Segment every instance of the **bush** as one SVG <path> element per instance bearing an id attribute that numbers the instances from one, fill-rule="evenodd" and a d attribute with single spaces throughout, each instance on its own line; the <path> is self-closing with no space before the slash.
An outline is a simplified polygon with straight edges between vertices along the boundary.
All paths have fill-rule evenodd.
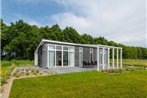
<path id="1" fill-rule="evenodd" d="M 121 69 L 108 69 L 102 70 L 102 72 L 109 73 L 120 73 L 128 71 L 132 71 L 145 69 L 145 67 L 137 67 L 131 66 L 127 66 Z"/>
<path id="2" fill-rule="evenodd" d="M 0 76 L 1 81 L 1 85 L 4 85 L 2 84 L 6 83 L 6 81 L 9 77 L 9 76 L 14 68 L 17 66 L 27 66 L 25 65 L 29 66 L 27 65 L 33 65 L 33 61 L 27 60 L 13 60 L 9 61 L 0 61 L 1 63 L 1 68 L 0 72 L 1 78 Z"/>
<path id="3" fill-rule="evenodd" d="M 107 70 L 102 70 L 102 72 L 111 73 L 119 73 L 123 72 L 123 69 L 105 69 Z"/>

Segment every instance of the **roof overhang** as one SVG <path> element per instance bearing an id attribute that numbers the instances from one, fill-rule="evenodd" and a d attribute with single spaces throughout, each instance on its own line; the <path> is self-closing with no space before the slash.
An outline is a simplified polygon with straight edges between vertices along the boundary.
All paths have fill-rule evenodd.
<path id="1" fill-rule="evenodd" d="M 112 48 L 123 49 L 120 47 L 110 46 L 98 44 L 93 45 L 91 44 L 85 44 L 71 43 L 65 42 L 52 40 L 42 39 L 38 46 L 37 47 L 35 51 L 35 53 L 38 52 L 38 48 L 44 44 L 45 42 L 57 44 L 62 44 L 67 45 L 80 46 L 89 47 L 93 47 L 97 48 L 99 46 L 101 48 L 105 47 L 106 48 Z"/>

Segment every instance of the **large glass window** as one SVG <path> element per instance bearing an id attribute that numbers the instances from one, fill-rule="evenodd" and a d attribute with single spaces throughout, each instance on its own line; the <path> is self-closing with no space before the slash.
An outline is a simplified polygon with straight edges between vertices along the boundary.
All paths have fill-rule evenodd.
<path id="1" fill-rule="evenodd" d="M 68 51 L 68 47 L 66 46 L 64 46 L 63 49 L 64 50 Z"/>
<path id="2" fill-rule="evenodd" d="M 69 51 L 74 51 L 74 47 L 72 46 L 70 46 L 69 49 Z"/>
<path id="3" fill-rule="evenodd" d="M 55 45 L 50 44 L 49 47 L 49 49 L 55 49 Z"/>
<path id="4" fill-rule="evenodd" d="M 72 46 L 57 45 L 53 44 L 49 44 L 49 49 L 48 47 L 49 51 L 48 54 L 49 58 L 48 56 L 48 63 L 49 61 L 48 65 L 49 67 L 58 66 L 74 66 L 74 49 L 76 49 Z"/>
<path id="5" fill-rule="evenodd" d="M 58 45 L 56 46 L 56 50 L 62 50 L 62 46 Z"/>
<path id="6" fill-rule="evenodd" d="M 62 66 L 62 51 L 56 51 L 56 66 Z"/>
<path id="7" fill-rule="evenodd" d="M 63 66 L 68 66 L 68 51 L 63 51 Z"/>

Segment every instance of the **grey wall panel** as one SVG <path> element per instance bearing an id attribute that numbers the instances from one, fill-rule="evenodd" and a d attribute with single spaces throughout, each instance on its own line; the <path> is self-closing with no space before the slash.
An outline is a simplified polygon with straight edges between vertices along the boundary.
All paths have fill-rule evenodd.
<path id="1" fill-rule="evenodd" d="M 108 49 L 105 49 L 106 54 L 105 55 L 105 64 L 107 68 L 108 66 Z"/>
<path id="2" fill-rule="evenodd" d="M 99 63 L 101 66 L 102 62 L 102 48 L 100 48 L 99 51 Z"/>
<path id="3" fill-rule="evenodd" d="M 48 53 L 47 48 L 48 44 L 46 42 L 42 47 L 42 66 L 43 68 L 47 68 L 47 53 L 48 55 L 47 51 Z"/>
<path id="4" fill-rule="evenodd" d="M 38 66 L 40 66 L 41 68 L 42 64 L 42 46 L 40 46 L 38 50 Z"/>
<path id="5" fill-rule="evenodd" d="M 78 67 L 79 65 L 79 47 L 76 46 L 75 49 L 75 66 Z"/>
<path id="6" fill-rule="evenodd" d="M 83 61 L 87 61 L 86 62 L 90 61 L 90 48 L 87 47 L 83 47 Z"/>
<path id="7" fill-rule="evenodd" d="M 90 48 L 88 47 L 83 47 L 83 61 L 89 62 L 88 61 L 90 62 Z M 97 49 L 95 48 L 93 48 L 93 61 L 97 61 Z"/>
<path id="8" fill-rule="evenodd" d="M 97 61 L 97 49 L 95 47 L 93 53 L 94 57 L 94 61 Z"/>

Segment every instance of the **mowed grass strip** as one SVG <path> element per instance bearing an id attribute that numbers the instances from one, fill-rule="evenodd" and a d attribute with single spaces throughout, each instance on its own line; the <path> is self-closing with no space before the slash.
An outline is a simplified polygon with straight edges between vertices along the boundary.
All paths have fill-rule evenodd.
<path id="1" fill-rule="evenodd" d="M 55 75 L 49 76 L 45 76 L 33 78 L 20 79 L 14 80 L 10 95 L 9 97 L 12 98 L 146 98 L 147 96 L 147 70 L 138 70 L 140 71 L 135 71 L 122 73 L 118 74 L 108 74 L 95 71 L 83 72 Z"/>

